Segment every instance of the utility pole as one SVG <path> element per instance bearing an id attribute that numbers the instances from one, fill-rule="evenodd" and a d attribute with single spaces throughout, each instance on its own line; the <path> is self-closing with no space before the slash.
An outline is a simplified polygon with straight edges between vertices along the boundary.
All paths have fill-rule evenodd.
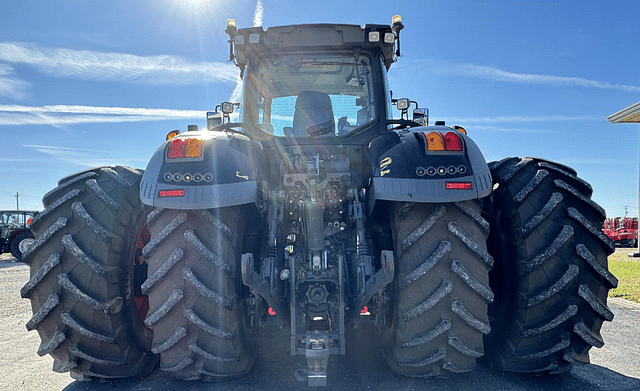
<path id="1" fill-rule="evenodd" d="M 17 191 L 15 198 L 16 196 L 16 200 L 17 210 L 19 210 L 19 194 Z"/>

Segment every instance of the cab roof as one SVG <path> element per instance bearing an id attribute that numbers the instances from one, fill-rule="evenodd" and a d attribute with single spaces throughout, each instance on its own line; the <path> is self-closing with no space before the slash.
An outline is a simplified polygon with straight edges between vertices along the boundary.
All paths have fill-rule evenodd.
<path id="1" fill-rule="evenodd" d="M 336 51 L 351 50 L 374 51 L 379 49 L 384 59 L 387 70 L 394 61 L 394 50 L 395 36 L 390 25 L 376 25 L 368 24 L 364 26 L 341 24 L 302 24 L 295 25 L 272 27 L 265 29 L 261 27 L 255 27 L 238 29 L 232 37 L 235 53 L 236 64 L 243 70 L 251 57 L 261 57 L 270 53 L 301 53 L 313 51 Z"/>

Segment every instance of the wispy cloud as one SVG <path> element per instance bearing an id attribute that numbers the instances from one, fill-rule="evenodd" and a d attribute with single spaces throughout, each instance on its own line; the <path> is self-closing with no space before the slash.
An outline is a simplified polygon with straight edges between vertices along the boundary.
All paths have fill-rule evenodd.
<path id="1" fill-rule="evenodd" d="M 541 122 L 548 122 L 571 121 L 575 122 L 586 121 L 603 121 L 602 116 L 579 116 L 557 115 L 551 115 L 547 116 L 541 115 L 543 116 L 508 116 L 486 117 L 472 117 L 468 118 L 454 117 L 448 117 L 446 118 L 448 122 L 481 123 L 487 124 L 488 123 L 508 123 Z"/>
<path id="2" fill-rule="evenodd" d="M 449 124 L 462 124 L 465 128 L 469 129 L 485 131 L 491 133 L 549 133 L 553 131 L 548 129 L 549 123 L 566 122 L 583 122 L 588 121 L 593 122 L 600 121 L 604 121 L 601 116 L 574 116 L 562 115 L 546 116 L 542 115 L 540 116 L 508 116 L 464 118 L 460 117 L 451 117 L 443 116 L 442 118 Z M 541 128 L 534 124 L 531 128 L 524 127 L 526 123 L 530 124 L 535 123 L 542 123 L 545 128 Z"/>
<path id="3" fill-rule="evenodd" d="M 205 111 L 144 108 L 105 107 L 62 105 L 30 106 L 14 105 L 0 105 L 0 125 L 51 125 L 56 126 L 95 123 L 112 123 L 182 119 L 205 119 Z"/>
<path id="4" fill-rule="evenodd" d="M 594 88 L 606 90 L 615 90 L 629 92 L 640 92 L 640 86 L 617 84 L 577 77 L 558 76 L 552 75 L 519 73 L 503 70 L 495 67 L 482 65 L 459 63 L 437 60 L 425 60 L 418 63 L 414 62 L 413 67 L 419 66 L 422 71 L 430 71 L 443 75 L 447 75 L 471 78 L 483 79 L 493 81 L 506 82 L 524 84 L 540 84 L 554 86 L 569 86 L 589 88 Z"/>
<path id="5" fill-rule="evenodd" d="M 99 158 L 96 155 L 103 154 L 107 154 L 109 151 L 104 151 L 88 149 L 73 148 L 52 146 L 40 145 L 24 145 L 39 152 L 50 156 L 56 159 L 70 163 L 91 167 L 98 166 L 107 165 L 110 163 L 107 159 Z"/>
<path id="6" fill-rule="evenodd" d="M 238 76 L 235 88 L 234 89 L 230 96 L 229 101 L 232 102 L 240 102 L 240 101 L 242 97 L 242 88 L 243 84 L 242 83 L 242 79 Z"/>
<path id="7" fill-rule="evenodd" d="M 86 80 L 93 80 L 138 83 L 148 85 L 185 85 L 200 84 L 204 82 L 214 82 L 235 83 L 239 72 L 233 64 L 213 62 L 193 62 L 187 59 L 169 55 L 147 56 L 139 56 L 131 54 L 82 50 L 75 50 L 60 48 L 50 48 L 28 43 L 0 43 L 0 61 L 15 64 L 25 64 L 33 67 L 44 74 L 56 77 L 71 77 Z"/>
<path id="8" fill-rule="evenodd" d="M 130 156 L 135 156 L 130 154 L 127 159 L 122 159 L 118 156 L 114 156 L 113 151 L 102 150 L 81 148 L 74 148 L 43 145 L 29 145 L 24 145 L 56 159 L 62 161 L 82 166 L 91 167 L 118 164 L 122 164 L 135 166 L 145 162 L 145 159 L 131 159 Z M 101 155 L 110 157 L 100 157 Z"/>
<path id="9" fill-rule="evenodd" d="M 253 22 L 253 27 L 260 27 L 262 26 L 263 14 L 264 9 L 263 8 L 262 1 L 258 0 L 256 5 Z"/>
<path id="10" fill-rule="evenodd" d="M 0 97 L 7 97 L 11 99 L 20 100 L 25 97 L 25 91 L 30 84 L 13 76 L 14 71 L 12 67 L 6 64 L 0 63 Z"/>

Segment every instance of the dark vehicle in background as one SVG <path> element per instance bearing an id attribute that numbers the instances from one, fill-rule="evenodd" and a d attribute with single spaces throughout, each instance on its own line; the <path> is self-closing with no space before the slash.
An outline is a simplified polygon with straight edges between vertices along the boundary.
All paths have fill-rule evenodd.
<path id="1" fill-rule="evenodd" d="M 23 255 L 34 240 L 34 236 L 29 227 L 30 223 L 38 212 L 34 211 L 2 210 L 0 213 L 0 253 L 11 253 L 18 261 L 22 260 Z"/>

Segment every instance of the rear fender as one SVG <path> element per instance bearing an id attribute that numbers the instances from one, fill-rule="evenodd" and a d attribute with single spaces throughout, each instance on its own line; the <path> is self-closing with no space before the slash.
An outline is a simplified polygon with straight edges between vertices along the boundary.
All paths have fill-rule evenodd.
<path id="1" fill-rule="evenodd" d="M 238 133 L 213 131 L 193 131 L 184 133 L 165 143 L 154 153 L 143 175 L 140 187 L 140 198 L 144 204 L 156 207 L 176 209 L 205 209 L 247 204 L 256 202 L 258 186 L 257 175 L 262 149 L 261 145 Z M 189 150 L 185 157 L 175 153 L 175 149 L 181 149 L 180 142 L 185 150 Z M 201 152 L 197 152 L 199 147 Z"/>
<path id="2" fill-rule="evenodd" d="M 412 128 L 408 131 L 397 132 L 397 138 L 385 137 L 371 143 L 373 177 L 369 191 L 369 206 L 372 211 L 376 200 L 403 201 L 430 203 L 455 202 L 482 198 L 490 194 L 493 185 L 489 168 L 480 150 L 470 137 L 448 126 L 426 126 Z M 426 136 L 433 131 L 441 133 L 455 132 L 462 141 L 463 151 L 426 151 Z"/>

